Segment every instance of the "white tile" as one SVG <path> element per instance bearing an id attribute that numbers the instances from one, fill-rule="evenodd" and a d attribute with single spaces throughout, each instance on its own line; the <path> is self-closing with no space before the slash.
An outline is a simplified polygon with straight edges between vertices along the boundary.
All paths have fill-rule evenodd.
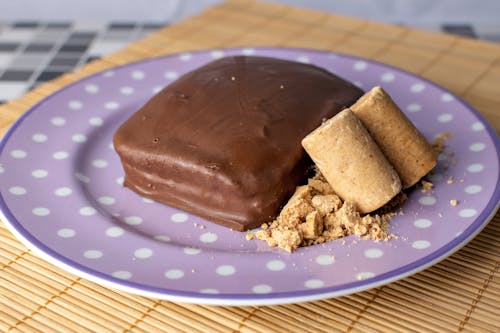
<path id="1" fill-rule="evenodd" d="M 103 30 L 107 27 L 107 23 L 106 22 L 102 22 L 82 21 L 75 21 L 72 27 L 74 31 L 98 31 Z"/>
<path id="2" fill-rule="evenodd" d="M 8 83 L 0 82 L 0 100 L 9 100 L 17 98 L 23 95 L 27 90 L 29 88 L 27 83 L 21 83 L 16 82 Z"/>
<path id="3" fill-rule="evenodd" d="M 16 43 L 25 42 L 31 40 L 35 33 L 35 31 L 27 31 L 10 29 L 6 29 L 1 33 L 0 38 L 3 42 L 18 42 Z"/>
<path id="4" fill-rule="evenodd" d="M 88 54 L 92 56 L 100 56 L 109 54 L 118 50 L 124 48 L 127 43 L 127 41 L 97 41 L 93 43 L 88 51 Z"/>
<path id="5" fill-rule="evenodd" d="M 4 52 L 0 53 L 0 68 L 6 68 L 11 62 L 14 56 L 14 54 L 2 53 Z"/>

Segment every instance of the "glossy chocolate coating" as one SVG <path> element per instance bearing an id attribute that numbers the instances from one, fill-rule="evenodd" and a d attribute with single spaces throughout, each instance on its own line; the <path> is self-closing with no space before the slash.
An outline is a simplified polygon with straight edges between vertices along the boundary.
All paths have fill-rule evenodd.
<path id="1" fill-rule="evenodd" d="M 331 117 L 357 100 L 363 94 L 360 89 L 323 69 L 311 65 L 264 57 L 235 56 L 219 59 L 186 74 L 159 92 L 121 126 L 114 136 L 114 144 L 125 170 L 125 186 L 145 197 L 194 213 L 216 223 L 241 231 L 272 221 L 298 184 L 303 180 L 310 161 L 301 146 L 301 139 L 321 124 L 322 120 Z"/>

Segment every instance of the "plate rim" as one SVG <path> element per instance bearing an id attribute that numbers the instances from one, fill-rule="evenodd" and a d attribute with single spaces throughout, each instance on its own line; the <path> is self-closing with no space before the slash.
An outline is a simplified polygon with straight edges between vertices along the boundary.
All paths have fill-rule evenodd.
<path id="1" fill-rule="evenodd" d="M 160 299 L 198 304 L 217 305 L 267 305 L 282 304 L 311 301 L 347 295 L 387 284 L 419 272 L 441 261 L 459 250 L 483 230 L 493 217 L 500 206 L 500 176 L 499 174 L 493 193 L 485 207 L 471 224 L 458 236 L 438 249 L 419 259 L 385 273 L 367 279 L 355 281 L 332 287 L 283 292 L 272 292 L 268 294 L 235 293 L 219 294 L 208 294 L 148 286 L 143 284 L 119 279 L 90 268 L 66 257 L 61 253 L 51 249 L 24 228 L 22 224 L 14 217 L 0 192 L 0 217 L 9 231 L 29 249 L 45 260 L 58 267 L 75 275 L 104 286 L 144 296 Z M 365 61 L 410 76 L 444 92 L 449 93 L 465 108 L 481 121 L 493 143 L 498 158 L 500 158 L 500 140 L 495 130 L 482 114 L 458 96 L 440 85 L 403 69 L 377 61 L 354 55 L 324 50 L 292 47 L 252 46 L 240 46 L 227 48 L 214 48 L 179 52 L 147 58 L 105 69 L 75 81 L 45 97 L 25 111 L 9 128 L 0 140 L 0 153 L 2 153 L 6 144 L 11 136 L 29 115 L 49 100 L 56 97 L 75 85 L 79 85 L 108 71 L 119 70 L 127 67 L 163 59 L 174 58 L 186 53 L 195 54 L 202 54 L 219 50 L 225 52 L 229 52 L 247 49 L 274 51 L 288 51 L 297 53 L 304 52 L 310 54 L 333 55 L 357 61 Z"/>

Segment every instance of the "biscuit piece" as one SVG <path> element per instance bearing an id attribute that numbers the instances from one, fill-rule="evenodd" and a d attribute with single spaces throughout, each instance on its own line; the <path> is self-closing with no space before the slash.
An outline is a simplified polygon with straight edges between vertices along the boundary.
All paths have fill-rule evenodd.
<path id="1" fill-rule="evenodd" d="M 346 109 L 328 120 L 302 140 L 302 145 L 313 160 L 334 191 L 342 200 L 352 202 L 361 213 L 369 213 L 381 207 L 392 199 L 401 189 L 401 182 L 396 172 L 379 148 L 361 122 L 350 109 Z"/>
<path id="2" fill-rule="evenodd" d="M 425 175 L 434 168 L 437 162 L 437 154 L 431 145 L 382 88 L 378 86 L 365 94 L 353 105 L 350 108 L 362 122 L 394 168 L 395 168 L 402 182 L 403 190 L 415 184 Z"/>

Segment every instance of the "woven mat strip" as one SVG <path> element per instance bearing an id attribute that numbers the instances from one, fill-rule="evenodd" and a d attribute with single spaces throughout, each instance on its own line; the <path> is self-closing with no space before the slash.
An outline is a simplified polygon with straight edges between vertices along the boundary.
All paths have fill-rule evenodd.
<path id="1" fill-rule="evenodd" d="M 159 301 L 115 291 L 78 278 L 55 267 L 33 255 L 0 225 L 0 304 L 0 331 L 4 332 L 127 332 L 148 332 L 157 331 L 180 332 L 327 332 L 420 331 L 425 332 L 460 331 L 495 332 L 500 326 L 498 315 L 500 296 L 500 244 L 500 218 L 499 214 L 471 243 L 448 259 L 423 272 L 383 287 L 335 299 L 307 303 L 265 307 L 213 307 Z M 361 56 L 392 64 L 431 79 L 467 99 L 500 130 L 500 115 L 497 111 L 500 97 L 494 88 L 500 86 L 500 46 L 489 43 L 430 33 L 273 4 L 247 0 L 234 0 L 217 6 L 180 24 L 165 28 L 116 53 L 39 87 L 21 98 L 0 107 L 0 131 L 4 131 L 21 114 L 39 100 L 78 79 L 113 66 L 163 54 L 209 48 L 260 45 L 277 45 L 323 49 Z"/>

